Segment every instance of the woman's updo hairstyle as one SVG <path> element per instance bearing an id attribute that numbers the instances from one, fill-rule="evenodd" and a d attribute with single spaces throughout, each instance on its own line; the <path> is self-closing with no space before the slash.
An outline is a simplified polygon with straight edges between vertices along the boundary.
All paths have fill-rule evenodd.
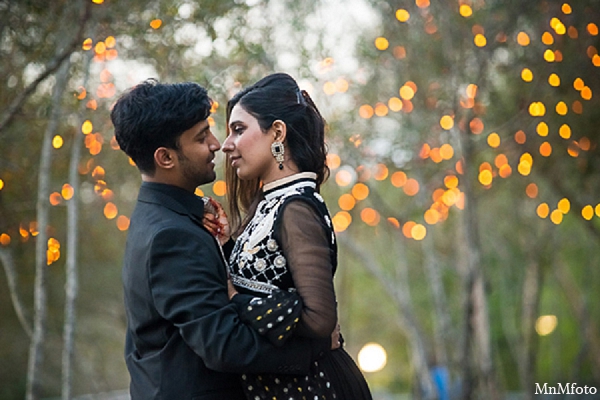
<path id="1" fill-rule="evenodd" d="M 276 73 L 267 76 L 251 86 L 239 92 L 228 101 L 227 108 L 227 126 L 228 126 L 232 109 L 237 105 L 256 118 L 262 131 L 266 133 L 275 120 L 282 120 L 286 125 L 287 129 L 285 150 L 301 172 L 313 172 L 317 174 L 317 189 L 329 177 L 329 169 L 326 164 L 325 121 L 307 92 L 299 89 L 296 81 L 286 73 Z M 256 192 L 259 187 L 257 182 L 240 182 L 237 178 L 235 171 L 229 170 L 227 174 L 230 194 L 235 199 L 230 199 L 230 206 L 241 206 L 243 211 L 250 212 L 251 203 L 255 202 Z M 235 220 L 236 209 L 231 209 L 232 216 Z"/>

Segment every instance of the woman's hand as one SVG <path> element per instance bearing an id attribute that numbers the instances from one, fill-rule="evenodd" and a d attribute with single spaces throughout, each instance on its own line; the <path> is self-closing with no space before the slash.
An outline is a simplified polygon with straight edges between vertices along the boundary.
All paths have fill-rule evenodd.
<path id="1" fill-rule="evenodd" d="M 205 204 L 203 224 L 205 228 L 211 232 L 217 239 L 222 246 L 229 240 L 231 235 L 230 228 L 226 213 L 221 205 L 210 197 L 204 197 L 203 199 Z"/>

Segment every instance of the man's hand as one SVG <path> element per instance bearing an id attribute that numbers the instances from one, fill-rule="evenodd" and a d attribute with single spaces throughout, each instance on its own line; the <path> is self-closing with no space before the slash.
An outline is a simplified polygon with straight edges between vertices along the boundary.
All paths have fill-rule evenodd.
<path id="1" fill-rule="evenodd" d="M 333 331 L 331 336 L 332 342 L 331 350 L 335 350 L 341 347 L 340 334 L 340 325 L 341 324 L 337 323 L 335 328 Z"/>

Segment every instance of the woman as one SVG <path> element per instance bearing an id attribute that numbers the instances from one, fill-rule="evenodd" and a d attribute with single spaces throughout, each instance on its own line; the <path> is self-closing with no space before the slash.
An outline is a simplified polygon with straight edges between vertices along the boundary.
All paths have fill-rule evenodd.
<path id="1" fill-rule="evenodd" d="M 229 193 L 230 223 L 236 242 L 230 257 L 230 275 L 236 291 L 260 297 L 279 297 L 276 309 L 260 310 L 261 300 L 254 301 L 240 317 L 252 323 L 275 342 L 283 342 L 290 333 L 312 337 L 329 337 L 338 323 L 333 278 L 337 263 L 336 240 L 328 210 L 318 190 L 328 175 L 324 136 L 325 122 L 307 92 L 299 89 L 295 80 L 286 74 L 279 73 L 268 76 L 234 96 L 227 104 L 228 136 L 222 147 L 227 156 L 226 177 Z M 296 377 L 289 375 L 243 376 L 248 399 L 372 399 L 367 383 L 354 362 L 342 347 L 332 351 L 315 365 L 310 376 Z M 290 324 L 288 314 L 294 317 Z"/>

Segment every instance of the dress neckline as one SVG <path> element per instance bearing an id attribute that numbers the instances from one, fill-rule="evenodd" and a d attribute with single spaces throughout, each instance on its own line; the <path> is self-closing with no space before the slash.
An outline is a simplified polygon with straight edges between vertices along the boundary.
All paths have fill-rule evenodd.
<path id="1" fill-rule="evenodd" d="M 263 192 L 266 199 L 270 199 L 277 196 L 282 192 L 299 187 L 309 186 L 316 189 L 316 182 L 317 174 L 313 172 L 300 172 L 274 181 L 264 185 L 263 188 Z"/>

